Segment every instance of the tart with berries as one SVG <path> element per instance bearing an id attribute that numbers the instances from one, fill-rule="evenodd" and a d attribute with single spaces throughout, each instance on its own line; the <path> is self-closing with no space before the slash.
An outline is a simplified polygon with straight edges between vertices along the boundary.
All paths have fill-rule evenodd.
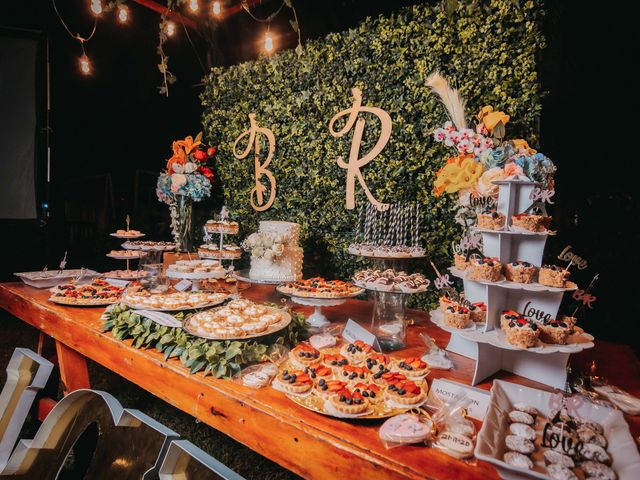
<path id="1" fill-rule="evenodd" d="M 522 317 L 512 320 L 507 324 L 505 332 L 507 342 L 512 345 L 522 348 L 530 348 L 537 345 L 540 334 L 540 329 L 536 323 Z"/>
<path id="2" fill-rule="evenodd" d="M 313 386 L 313 382 L 309 374 L 308 374 L 302 370 L 292 370 L 294 371 L 284 370 L 274 379 L 274 383 L 283 391 L 287 393 L 298 394 L 303 394 L 309 392 Z"/>
<path id="3" fill-rule="evenodd" d="M 303 368 L 319 364 L 322 359 L 322 354 L 308 343 L 300 343 L 289 352 L 289 358 L 294 364 Z"/>
<path id="4" fill-rule="evenodd" d="M 357 364 L 361 363 L 365 360 L 366 356 L 372 352 L 372 346 L 365 343 L 360 340 L 356 340 L 355 342 L 345 345 L 341 348 L 340 353 L 349 360 L 350 363 Z"/>
<path id="5" fill-rule="evenodd" d="M 519 318 L 525 318 L 522 314 L 516 311 L 512 310 L 503 310 L 500 319 L 500 325 L 502 330 L 505 331 L 511 321 L 515 321 Z"/>
<path id="6" fill-rule="evenodd" d="M 316 391 L 319 396 L 323 398 L 328 398 L 346 387 L 347 383 L 343 381 L 337 380 L 328 379 L 320 378 L 316 384 Z"/>
<path id="7" fill-rule="evenodd" d="M 565 288 L 568 279 L 571 273 L 567 269 L 554 265 L 545 265 L 540 268 L 538 282 L 543 285 L 552 287 Z"/>
<path id="8" fill-rule="evenodd" d="M 338 378 L 345 381 L 361 381 L 369 378 L 371 372 L 368 368 L 364 366 L 344 365 L 341 369 Z"/>
<path id="9" fill-rule="evenodd" d="M 368 355 L 365 362 L 367 368 L 373 372 L 387 371 L 392 363 L 391 357 L 385 354 L 376 352 L 372 352 L 372 353 Z"/>
<path id="10" fill-rule="evenodd" d="M 513 282 L 526 284 L 534 282 L 535 277 L 539 268 L 526 261 L 515 261 L 505 264 L 505 276 L 506 280 Z"/>
<path id="11" fill-rule="evenodd" d="M 482 323 L 486 322 L 486 306 L 484 302 L 476 302 L 469 306 L 470 317 L 473 322 L 477 322 Z"/>
<path id="12" fill-rule="evenodd" d="M 424 378 L 429 372 L 428 364 L 417 357 L 409 357 L 407 358 L 401 359 L 394 362 L 394 369 L 404 374 L 407 378 L 412 379 Z"/>
<path id="13" fill-rule="evenodd" d="M 380 403 L 384 400 L 382 393 L 382 388 L 376 384 L 370 383 L 360 382 L 354 385 L 354 392 L 358 392 L 362 394 L 363 397 L 367 398 L 370 403 L 374 405 Z"/>
<path id="14" fill-rule="evenodd" d="M 371 380 L 376 384 L 383 387 L 388 387 L 392 382 L 402 381 L 407 379 L 405 375 L 399 372 L 390 371 L 383 373 L 379 372 L 372 375 Z"/>
<path id="15" fill-rule="evenodd" d="M 316 383 L 322 379 L 327 380 L 333 378 L 334 373 L 331 368 L 322 364 L 318 364 L 310 367 L 305 367 L 305 372 L 308 373 L 312 380 Z"/>
<path id="16" fill-rule="evenodd" d="M 347 388 L 344 388 L 336 393 L 335 395 L 331 396 L 329 401 L 334 409 L 343 414 L 359 414 L 367 411 L 369 407 L 369 401 L 363 396 L 361 392 L 353 392 Z"/>
<path id="17" fill-rule="evenodd" d="M 496 258 L 483 257 L 485 258 L 471 258 L 469 266 L 467 270 L 467 278 L 470 280 L 474 280 L 495 282 L 500 280 L 502 269 L 502 263 Z"/>
<path id="18" fill-rule="evenodd" d="M 505 215 L 501 213 L 497 212 L 497 210 L 493 209 L 487 211 L 484 213 L 479 213 L 477 216 L 477 227 L 481 229 L 494 230 L 503 230 L 505 223 Z"/>
<path id="19" fill-rule="evenodd" d="M 426 398 L 427 394 L 423 388 L 415 382 L 410 380 L 399 380 L 389 384 L 385 392 L 385 396 L 386 400 L 395 402 L 404 405 L 417 405 L 423 402 Z"/>
<path id="20" fill-rule="evenodd" d="M 473 323 L 471 319 L 471 311 L 466 307 L 457 303 L 453 303 L 447 307 L 444 312 L 444 324 L 450 327 L 460 329 L 470 327 Z"/>
<path id="21" fill-rule="evenodd" d="M 323 359 L 323 364 L 331 368 L 337 375 L 343 366 L 349 364 L 349 362 L 343 355 L 339 354 L 324 354 Z"/>

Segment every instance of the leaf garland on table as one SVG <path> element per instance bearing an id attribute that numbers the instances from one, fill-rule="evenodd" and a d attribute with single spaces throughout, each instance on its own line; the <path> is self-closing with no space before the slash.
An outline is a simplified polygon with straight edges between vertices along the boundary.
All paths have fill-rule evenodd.
<path id="1" fill-rule="evenodd" d="M 178 358 L 191 374 L 204 370 L 204 375 L 211 375 L 217 378 L 232 378 L 245 366 L 265 360 L 270 345 L 281 344 L 290 347 L 294 346 L 298 341 L 307 337 L 308 324 L 303 314 L 291 311 L 292 320 L 289 326 L 280 333 L 270 335 L 274 340 L 268 344 L 252 340 L 239 341 L 235 340 L 217 341 L 195 337 L 181 329 L 160 325 L 147 318 L 135 313 L 128 307 L 122 304 L 114 304 L 106 309 L 102 317 L 104 321 L 102 328 L 102 332 L 111 332 L 116 339 L 123 340 L 131 339 L 133 348 L 154 348 L 163 354 L 165 359 Z M 185 313 L 181 312 L 172 316 L 182 321 Z"/>

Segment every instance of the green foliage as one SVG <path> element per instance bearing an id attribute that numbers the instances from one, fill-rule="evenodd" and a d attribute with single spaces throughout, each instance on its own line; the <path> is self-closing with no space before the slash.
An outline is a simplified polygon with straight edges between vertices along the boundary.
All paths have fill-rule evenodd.
<path id="1" fill-rule="evenodd" d="M 203 370 L 205 375 L 212 375 L 217 378 L 231 378 L 246 366 L 264 360 L 271 345 L 280 344 L 291 347 L 307 336 L 307 322 L 302 314 L 292 312 L 292 322 L 283 332 L 262 338 L 269 343 L 248 340 L 244 341 L 213 341 L 191 336 L 180 328 L 173 328 L 157 324 L 151 320 L 135 313 L 124 304 L 115 304 L 104 311 L 102 332 L 110 331 L 118 340 L 131 339 L 134 348 L 154 348 L 163 354 L 165 359 L 178 358 L 192 374 Z M 179 320 L 183 320 L 183 312 L 174 316 Z"/>
<path id="2" fill-rule="evenodd" d="M 356 224 L 357 211 L 345 210 L 345 171 L 336 164 L 337 157 L 348 157 L 351 135 L 336 139 L 329 134 L 328 123 L 332 116 L 352 105 L 352 87 L 362 88 L 363 104 L 380 107 L 389 112 L 394 123 L 391 139 L 379 157 L 362 169 L 368 185 L 379 201 L 388 202 L 418 200 L 424 207 L 422 240 L 435 264 L 443 266 L 450 264 L 449 244 L 461 233 L 453 218 L 453 200 L 449 196 L 435 197 L 432 192 L 436 171 L 445 163 L 449 150 L 432 139 L 431 132 L 446 120 L 444 109 L 424 85 L 426 77 L 436 69 L 444 73 L 467 101 L 468 119 L 487 103 L 511 115 L 509 131 L 514 138 L 523 137 L 536 145 L 536 121 L 541 109 L 541 93 L 536 68 L 536 57 L 545 45 L 540 26 L 543 12 L 541 0 L 493 0 L 484 2 L 456 1 L 412 6 L 386 18 L 369 18 L 356 28 L 307 43 L 300 55 L 292 51 L 227 68 L 215 68 L 205 79 L 203 124 L 207 140 L 219 146 L 217 173 L 233 215 L 240 220 L 243 235 L 256 229 L 258 220 L 271 219 L 291 220 L 301 224 L 306 274 L 320 274 L 347 279 L 363 262 L 346 253 Z M 259 123 L 272 129 L 278 146 L 270 169 L 276 175 L 278 190 L 272 209 L 256 214 L 249 205 L 249 193 L 254 184 L 252 155 L 239 161 L 232 154 L 233 141 L 249 127 L 248 114 L 254 112 Z M 371 116 L 367 123 L 361 155 L 370 149 L 378 137 L 379 126 Z M 357 205 L 367 201 L 357 185 Z"/>

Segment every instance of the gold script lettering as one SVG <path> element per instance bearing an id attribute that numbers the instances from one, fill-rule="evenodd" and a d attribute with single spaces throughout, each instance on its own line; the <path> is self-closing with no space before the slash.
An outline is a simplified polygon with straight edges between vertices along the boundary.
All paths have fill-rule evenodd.
<path id="1" fill-rule="evenodd" d="M 239 136 L 234 143 L 233 148 L 233 154 L 238 159 L 242 159 L 246 158 L 253 147 L 254 153 L 254 164 L 255 186 L 250 193 L 250 202 L 253 209 L 257 211 L 264 211 L 270 208 L 275 199 L 276 191 L 276 180 L 273 174 L 266 168 L 272 161 L 275 150 L 275 137 L 273 133 L 269 128 L 259 127 L 255 119 L 255 114 L 249 114 L 250 128 Z M 262 164 L 260 160 L 260 134 L 264 135 L 267 139 L 268 143 L 268 150 L 266 160 Z M 236 148 L 239 141 L 248 135 L 248 141 L 247 146 L 242 153 L 238 153 Z M 268 188 L 262 184 L 261 179 L 263 175 L 266 176 L 269 182 L 269 197 L 266 203 L 264 203 L 264 194 Z M 254 202 L 254 194 L 257 201 Z"/>
<path id="2" fill-rule="evenodd" d="M 365 182 L 361 169 L 378 155 L 386 145 L 391 135 L 392 123 L 390 115 L 382 109 L 375 107 L 362 106 L 362 94 L 360 89 L 353 88 L 354 103 L 351 107 L 338 113 L 330 120 L 329 129 L 332 136 L 337 138 L 347 134 L 355 126 L 348 163 L 345 163 L 342 157 L 337 158 L 337 164 L 342 168 L 347 170 L 346 208 L 350 210 L 355 208 L 355 182 L 357 178 L 370 203 L 380 210 L 386 209 L 387 205 L 377 201 L 370 191 Z M 372 149 L 360 159 L 359 153 L 365 125 L 365 120 L 357 117 L 360 112 L 372 113 L 378 117 L 381 123 L 381 130 L 379 139 Z M 348 116 L 346 123 L 342 129 L 337 132 L 334 128 L 335 122 L 343 116 Z"/>

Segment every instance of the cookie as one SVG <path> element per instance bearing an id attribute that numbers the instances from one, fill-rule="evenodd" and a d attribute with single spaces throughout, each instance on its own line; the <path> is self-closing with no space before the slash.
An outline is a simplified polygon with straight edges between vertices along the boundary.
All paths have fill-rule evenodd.
<path id="1" fill-rule="evenodd" d="M 592 461 L 585 461 L 580 466 L 586 476 L 598 479 L 605 480 L 616 480 L 617 476 L 614 470 L 604 464 Z"/>
<path id="2" fill-rule="evenodd" d="M 472 438 L 474 437 L 476 432 L 474 424 L 470 420 L 464 419 L 459 419 L 458 421 L 447 423 L 446 430 L 455 433 L 460 434 Z"/>
<path id="3" fill-rule="evenodd" d="M 533 442 L 521 437 L 514 435 L 506 435 L 505 442 L 506 446 L 509 450 L 525 454 L 531 454 L 535 449 Z"/>
<path id="4" fill-rule="evenodd" d="M 606 448 L 608 443 L 605 436 L 598 433 L 585 425 L 582 425 L 578 428 L 577 432 L 579 439 L 584 443 L 592 443 L 600 446 Z"/>
<path id="5" fill-rule="evenodd" d="M 531 441 L 534 441 L 536 437 L 536 433 L 534 429 L 530 426 L 522 423 L 512 423 L 509 427 L 510 433 L 517 436 L 524 438 Z"/>
<path id="6" fill-rule="evenodd" d="M 544 453 L 545 464 L 559 464 L 564 466 L 568 468 L 575 468 L 575 463 L 571 457 L 562 453 L 552 450 L 546 450 Z"/>
<path id="7" fill-rule="evenodd" d="M 591 460 L 606 464 L 611 464 L 611 458 L 604 448 L 598 445 L 591 443 L 583 444 L 582 450 L 580 452 L 581 457 L 587 460 Z"/>
<path id="8" fill-rule="evenodd" d="M 555 480 L 578 480 L 578 478 L 573 471 L 566 467 L 562 465 L 558 464 L 549 464 L 547 467 L 547 474 Z"/>
<path id="9" fill-rule="evenodd" d="M 513 423 L 522 423 L 528 425 L 534 425 L 534 419 L 532 415 L 528 413 L 517 410 L 513 410 L 508 414 L 509 420 Z"/>
<path id="10" fill-rule="evenodd" d="M 529 457 L 520 453 L 516 452 L 506 452 L 503 457 L 504 462 L 512 466 L 529 469 L 533 469 L 533 463 Z"/>
<path id="11" fill-rule="evenodd" d="M 528 404 L 522 403 L 515 403 L 513 406 L 514 409 L 523 412 L 527 413 L 532 416 L 535 417 L 538 415 L 538 411 L 535 407 L 527 405 Z"/>
<path id="12" fill-rule="evenodd" d="M 451 432 L 446 431 L 441 433 L 438 437 L 436 444 L 439 448 L 441 448 L 451 455 L 460 459 L 467 458 L 473 455 L 474 445 L 472 440 L 466 436 Z"/>
<path id="13" fill-rule="evenodd" d="M 604 429 L 602 425 L 594 421 L 587 420 L 582 418 L 575 418 L 574 421 L 581 427 L 586 427 L 592 430 L 596 433 L 601 435 L 604 434 Z"/>

